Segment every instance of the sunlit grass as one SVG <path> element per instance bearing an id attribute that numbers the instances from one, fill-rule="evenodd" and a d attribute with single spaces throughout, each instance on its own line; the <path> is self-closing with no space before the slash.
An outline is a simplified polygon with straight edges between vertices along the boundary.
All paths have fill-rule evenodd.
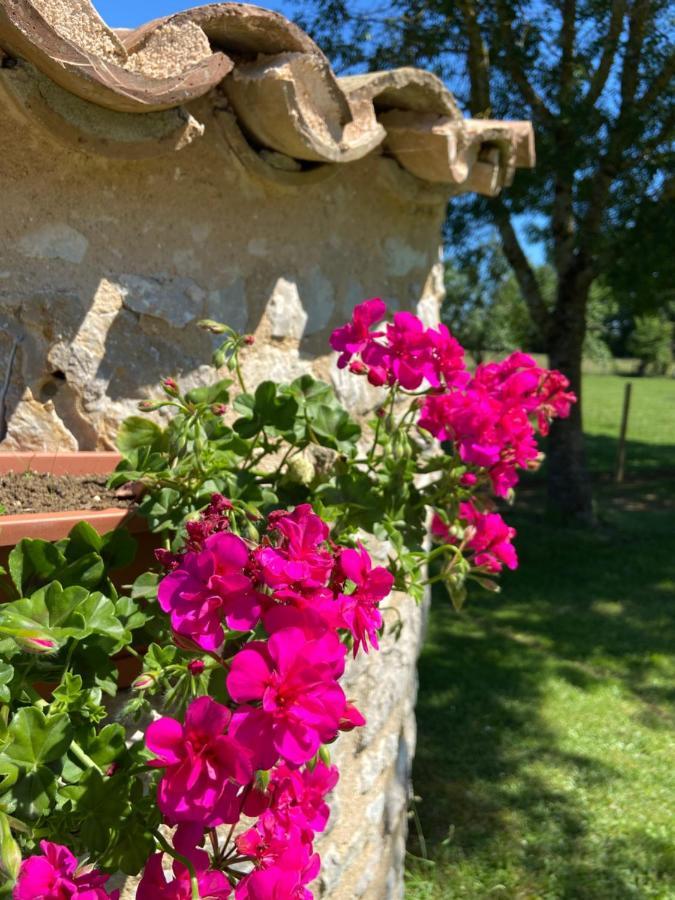
<path id="1" fill-rule="evenodd" d="M 414 778 L 420 820 L 431 862 L 416 861 L 423 851 L 412 826 L 407 899 L 508 898 L 515 900 L 673 900 L 675 896 L 675 650 L 673 645 L 675 586 L 675 382 L 643 380 L 634 391 L 635 410 L 651 410 L 635 431 L 634 450 L 650 463 L 644 467 L 635 455 L 628 482 L 617 489 L 608 478 L 597 487 L 601 526 L 593 531 L 555 528 L 545 520 L 539 490 L 524 491 L 523 502 L 507 515 L 517 529 L 521 569 L 505 577 L 502 595 L 474 594 L 462 616 L 453 612 L 441 591 L 435 596 L 428 639 L 420 664 L 419 745 Z M 590 376 L 586 384 L 587 420 L 595 469 L 613 465 L 623 377 Z"/>

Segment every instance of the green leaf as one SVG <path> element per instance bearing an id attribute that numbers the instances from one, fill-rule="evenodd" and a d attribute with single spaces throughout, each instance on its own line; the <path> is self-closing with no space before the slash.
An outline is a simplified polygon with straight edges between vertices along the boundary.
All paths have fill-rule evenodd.
<path id="1" fill-rule="evenodd" d="M 232 379 L 225 378 L 211 385 L 203 386 L 192 389 L 185 394 L 186 401 L 193 404 L 200 404 L 227 403 L 229 400 L 229 388 L 233 383 Z"/>
<path id="2" fill-rule="evenodd" d="M 34 769 L 24 772 L 13 787 L 11 793 L 16 805 L 14 810 L 18 818 L 29 820 L 48 815 L 52 809 L 55 801 L 57 781 L 55 773 L 47 766 L 41 765 Z"/>
<path id="3" fill-rule="evenodd" d="M 5 703 L 9 703 L 11 698 L 11 693 L 9 687 L 14 675 L 14 668 L 9 664 L 0 660 L 0 702 Z"/>
<path id="4" fill-rule="evenodd" d="M 93 590 L 99 585 L 105 574 L 105 565 L 100 555 L 96 552 L 90 552 L 76 559 L 71 563 L 56 570 L 53 574 L 53 580 L 59 582 L 63 587 L 80 586 L 88 590 Z"/>
<path id="5" fill-rule="evenodd" d="M 11 603 L 0 605 L 0 632 L 14 637 L 18 640 L 25 640 L 31 637 L 50 638 L 60 645 L 69 638 L 81 640 L 89 635 L 96 634 L 109 638 L 122 645 L 131 638 L 116 615 L 113 601 L 99 592 L 91 593 L 84 587 L 72 586 L 65 589 L 56 581 L 31 596 Z"/>
<path id="6" fill-rule="evenodd" d="M 35 539 L 22 539 L 11 552 L 9 558 L 9 569 L 12 580 L 18 592 L 23 595 L 28 592 L 29 586 L 36 587 L 38 583 L 50 580 L 53 574 L 65 561 L 64 556 L 55 545 L 49 542 Z"/>
<path id="7" fill-rule="evenodd" d="M 21 853 L 19 847 L 12 834 L 9 821 L 6 814 L 0 811 L 0 874 L 13 881 L 17 878 L 21 862 Z"/>
<path id="8" fill-rule="evenodd" d="M 128 754 L 125 741 L 126 733 L 124 728 L 121 724 L 112 723 L 104 726 L 98 733 L 95 728 L 83 729 L 77 732 L 76 739 L 82 750 L 105 772 L 112 763 L 119 762 Z M 75 782 L 81 780 L 82 774 L 90 770 L 76 755 L 69 753 L 63 768 L 63 776 L 66 781 Z"/>
<path id="9" fill-rule="evenodd" d="M 113 570 L 126 567 L 134 561 L 138 547 L 138 541 L 124 528 L 119 528 L 105 534 L 101 539 L 101 555 L 108 570 Z"/>
<path id="10" fill-rule="evenodd" d="M 152 420 L 138 416 L 132 416 L 125 419 L 118 431 L 116 443 L 119 450 L 124 456 L 134 450 L 142 448 L 157 450 L 163 449 L 165 438 L 163 430 Z"/>
<path id="11" fill-rule="evenodd" d="M 70 562 L 93 551 L 100 552 L 102 545 L 102 538 L 94 528 L 86 521 L 81 521 L 74 526 L 69 533 L 66 548 L 66 557 Z"/>
<path id="12" fill-rule="evenodd" d="M 131 598 L 135 600 L 142 599 L 156 599 L 157 595 L 157 589 L 160 576 L 156 573 L 150 572 L 146 572 L 136 578 L 131 588 Z"/>
<path id="13" fill-rule="evenodd" d="M 48 717 L 37 707 L 25 707 L 18 710 L 10 722 L 8 729 L 9 741 L 2 755 L 21 768 L 36 771 L 40 766 L 58 759 L 67 751 L 72 739 L 72 728 L 66 714 Z"/>
<path id="14" fill-rule="evenodd" d="M 234 428 L 241 437 L 246 438 L 253 437 L 265 428 L 270 434 L 289 432 L 293 427 L 298 410 L 298 404 L 295 398 L 279 390 L 275 382 L 269 381 L 260 383 L 252 399 L 250 395 L 240 395 L 235 402 L 235 408 L 244 416 L 234 423 Z"/>

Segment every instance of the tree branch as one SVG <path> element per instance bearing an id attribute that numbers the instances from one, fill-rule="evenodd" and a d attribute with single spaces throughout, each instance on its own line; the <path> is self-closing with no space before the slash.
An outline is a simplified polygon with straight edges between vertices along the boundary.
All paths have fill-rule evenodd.
<path id="1" fill-rule="evenodd" d="M 505 66 L 510 75 L 526 102 L 531 107 L 533 114 L 548 126 L 552 125 L 554 118 L 553 114 L 528 79 L 514 52 L 505 51 L 504 56 Z M 502 43 L 505 48 L 517 46 L 517 39 L 513 29 L 513 19 L 509 14 L 503 2 L 499 0 L 497 4 L 497 11 Z"/>
<path id="2" fill-rule="evenodd" d="M 592 181 L 592 187 L 587 212 L 580 229 L 583 234 L 581 245 L 584 249 L 584 256 L 595 265 L 594 255 L 612 184 L 625 162 L 623 155 L 631 140 L 631 123 L 635 114 L 635 98 L 639 79 L 640 57 L 645 38 L 647 20 L 651 6 L 650 0 L 634 0 L 629 16 L 629 27 L 620 80 L 621 103 L 614 127 L 610 131 L 605 152 L 600 158 L 596 174 Z"/>
<path id="3" fill-rule="evenodd" d="M 474 3 L 470 0 L 459 0 L 458 5 L 463 18 L 468 44 L 467 62 L 471 87 L 471 96 L 470 101 L 472 116 L 490 117 L 491 112 L 489 73 L 489 52 L 481 34 Z"/>
<path id="4" fill-rule="evenodd" d="M 576 36 L 576 0 L 562 0 L 562 22 L 560 34 L 561 51 L 560 72 L 560 83 L 559 104 L 561 110 L 566 110 L 569 106 L 573 96 L 574 78 L 574 52 Z"/>
<path id="5" fill-rule="evenodd" d="M 489 202 L 489 207 L 499 231 L 504 252 L 507 259 L 514 272 L 515 276 L 533 322 L 539 331 L 542 338 L 546 339 L 550 326 L 550 313 L 545 303 L 534 271 L 528 259 L 523 250 L 512 223 L 510 214 L 498 196 Z"/>
<path id="6" fill-rule="evenodd" d="M 627 4 L 625 0 L 613 0 L 610 15 L 610 20 L 598 67 L 591 77 L 588 91 L 585 100 L 590 105 L 595 105 L 605 86 L 614 61 L 622 29 Z"/>
<path id="7" fill-rule="evenodd" d="M 641 97 L 636 100 L 636 106 L 641 110 L 648 110 L 651 105 L 655 102 L 661 93 L 668 90 L 675 74 L 675 51 L 667 59 L 662 69 L 645 91 Z"/>

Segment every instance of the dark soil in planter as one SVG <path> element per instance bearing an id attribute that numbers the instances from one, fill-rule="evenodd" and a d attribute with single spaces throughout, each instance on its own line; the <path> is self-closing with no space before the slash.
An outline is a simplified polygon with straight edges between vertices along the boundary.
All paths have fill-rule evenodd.
<path id="1" fill-rule="evenodd" d="M 72 476 L 68 475 L 59 476 L 29 472 L 11 473 L 0 476 L 0 514 L 12 515 L 24 513 L 53 512 L 72 510 L 94 510 L 112 508 L 127 508 L 131 505 L 129 497 L 118 497 L 115 492 L 106 487 L 107 478 L 103 475 Z"/>

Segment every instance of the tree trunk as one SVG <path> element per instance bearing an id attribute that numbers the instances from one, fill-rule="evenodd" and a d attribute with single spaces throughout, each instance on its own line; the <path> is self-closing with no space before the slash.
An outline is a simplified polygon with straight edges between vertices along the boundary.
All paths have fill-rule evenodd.
<path id="1" fill-rule="evenodd" d="M 582 387 L 581 366 L 586 324 L 586 306 L 591 277 L 589 272 L 587 277 L 562 279 L 559 285 L 556 306 L 548 338 L 549 366 L 564 373 L 578 399 L 568 418 L 555 420 L 552 425 L 548 445 L 548 504 L 550 511 L 565 521 L 576 521 L 588 524 L 594 521 L 591 481 L 586 458 L 582 422 Z"/>

